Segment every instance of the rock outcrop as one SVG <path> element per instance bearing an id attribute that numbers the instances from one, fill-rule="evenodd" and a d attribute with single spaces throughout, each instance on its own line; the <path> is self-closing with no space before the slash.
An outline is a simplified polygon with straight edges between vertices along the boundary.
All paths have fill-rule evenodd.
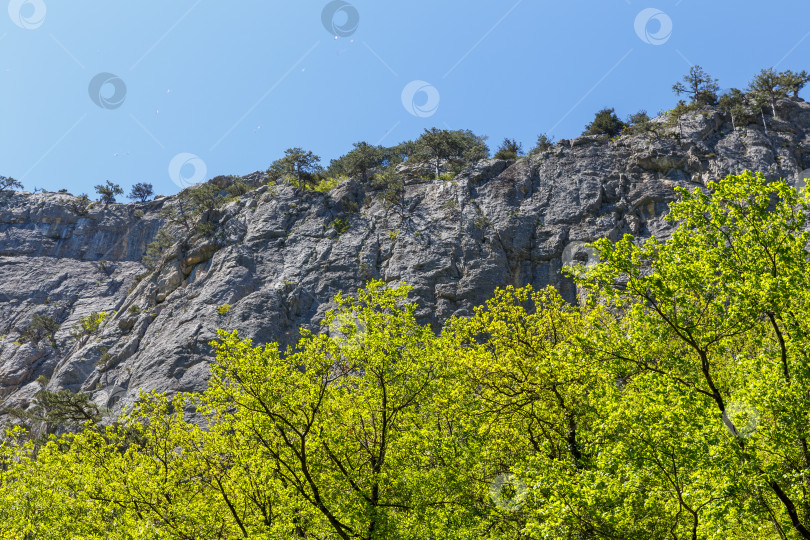
<path id="1" fill-rule="evenodd" d="M 409 181 L 400 204 L 391 207 L 378 193 L 356 180 L 347 181 L 327 193 L 297 190 L 289 186 L 268 186 L 259 172 L 248 179 L 256 188 L 217 211 L 215 234 L 172 248 L 162 263 L 150 274 L 140 260 L 164 221 L 161 210 L 176 203 L 173 196 L 142 204 L 95 205 L 83 216 L 65 202 L 73 197 L 57 193 L 0 193 L 0 406 L 24 408 L 41 388 L 89 392 L 95 402 L 117 412 L 137 398 L 140 390 L 175 392 L 204 389 L 213 353 L 209 344 L 218 328 L 237 329 L 256 343 L 294 343 L 300 326 L 316 330 L 335 292 L 356 290 L 372 279 L 408 283 L 419 306 L 418 317 L 438 328 L 450 315 L 466 316 L 502 285 L 553 286 L 571 301 L 577 294 L 572 280 L 560 273 L 564 264 L 595 261 L 586 244 L 601 237 L 668 235 L 671 225 L 663 218 L 678 186 L 688 189 L 705 186 L 709 180 L 748 169 L 764 172 L 769 178 L 795 180 L 810 164 L 810 104 L 796 99 L 779 101 L 779 119 L 771 119 L 767 136 L 759 123 L 733 132 L 730 119 L 714 109 L 683 116 L 679 127 L 659 129 L 659 137 L 646 134 L 607 140 L 591 137 L 560 141 L 548 151 L 515 161 L 489 160 L 477 163 L 449 181 Z M 52 339 L 21 343 L 19 338 L 35 314 L 49 315 L 61 325 Z M 70 333 L 89 313 L 109 313 L 97 333 L 76 339 Z"/>

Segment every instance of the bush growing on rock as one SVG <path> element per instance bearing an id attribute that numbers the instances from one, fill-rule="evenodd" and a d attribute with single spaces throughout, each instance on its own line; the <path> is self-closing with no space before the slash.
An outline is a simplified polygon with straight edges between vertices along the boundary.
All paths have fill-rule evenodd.
<path id="1" fill-rule="evenodd" d="M 87 216 L 89 209 L 93 206 L 93 202 L 89 198 L 87 194 L 80 194 L 79 196 L 68 199 L 62 199 L 62 202 L 66 204 L 71 211 L 77 215 L 82 216 Z"/>
<path id="2" fill-rule="evenodd" d="M 154 240 L 148 244 L 146 252 L 142 259 L 142 263 L 151 270 L 155 268 L 161 261 L 167 249 L 173 245 L 176 241 L 166 228 L 162 227 L 157 232 Z"/>
<path id="3" fill-rule="evenodd" d="M 611 108 L 604 108 L 596 113 L 593 121 L 587 125 L 583 135 L 604 135 L 610 137 L 614 137 L 620 134 L 627 125 L 622 121 L 618 117 L 615 113 L 615 109 Z"/>
<path id="4" fill-rule="evenodd" d="M 21 331 L 19 342 L 28 342 L 37 347 L 43 339 L 47 339 L 52 346 L 55 346 L 55 333 L 59 330 L 60 326 L 55 319 L 48 315 L 40 314 L 33 314 L 29 324 Z"/>
<path id="5" fill-rule="evenodd" d="M 535 144 L 535 145 L 530 152 L 530 156 L 550 150 L 554 144 L 553 139 L 548 136 L 544 132 L 544 134 L 539 135 Z"/>
<path id="6" fill-rule="evenodd" d="M 91 314 L 79 320 L 79 324 L 71 330 L 71 337 L 78 341 L 90 336 L 96 334 L 107 317 L 107 312 L 92 312 Z"/>
<path id="7" fill-rule="evenodd" d="M 521 155 L 523 154 L 522 144 L 513 139 L 505 138 L 496 151 L 493 157 L 496 159 L 513 160 L 517 159 Z"/>

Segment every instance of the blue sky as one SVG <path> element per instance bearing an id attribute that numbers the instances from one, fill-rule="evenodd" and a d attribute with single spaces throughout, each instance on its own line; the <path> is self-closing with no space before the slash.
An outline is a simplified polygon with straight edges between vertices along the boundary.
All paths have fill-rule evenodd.
<path id="1" fill-rule="evenodd" d="M 127 189 L 137 181 L 152 182 L 157 193 L 170 194 L 198 178 L 263 170 L 292 145 L 311 149 L 327 163 L 361 140 L 388 145 L 417 137 L 425 127 L 468 129 L 487 136 L 493 150 L 504 137 L 517 138 L 527 150 L 544 131 L 559 139 L 578 135 L 600 107 L 614 107 L 622 118 L 642 108 L 653 114 L 676 103 L 670 88 L 695 62 L 720 79 L 720 87 L 743 87 L 761 68 L 810 69 L 810 3 L 803 1 L 591 0 L 411 1 L 355 0 L 337 3 L 321 0 L 216 2 L 212 0 L 131 1 L 87 0 L 10 0 L 7 15 L 0 9 L 0 108 L 3 125 L 0 143 L 0 174 L 20 179 L 27 188 L 93 193 L 93 186 L 109 179 Z"/>

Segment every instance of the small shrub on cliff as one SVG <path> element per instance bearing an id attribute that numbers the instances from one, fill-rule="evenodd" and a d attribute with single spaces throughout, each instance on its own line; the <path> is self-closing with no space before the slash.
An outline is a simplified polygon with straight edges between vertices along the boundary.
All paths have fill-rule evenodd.
<path id="1" fill-rule="evenodd" d="M 593 121 L 587 125 L 583 135 L 605 135 L 609 137 L 614 137 L 620 134 L 627 125 L 616 116 L 614 108 L 604 108 L 596 113 Z"/>
<path id="2" fill-rule="evenodd" d="M 60 326 L 53 318 L 47 315 L 38 314 L 34 314 L 29 324 L 21 333 L 19 340 L 21 342 L 29 342 L 37 347 L 41 341 L 47 338 L 50 343 L 55 347 L 55 341 L 54 334 L 59 330 Z"/>
<path id="3" fill-rule="evenodd" d="M 232 305 L 228 304 L 223 304 L 217 308 L 217 314 L 221 316 L 223 316 L 227 314 L 230 310 Z"/>
<path id="4" fill-rule="evenodd" d="M 154 240 L 148 244 L 146 252 L 142 259 L 142 263 L 150 269 L 154 269 L 162 259 L 166 250 L 174 244 L 175 238 L 170 234 L 166 228 L 160 228 L 157 232 Z"/>
<path id="5" fill-rule="evenodd" d="M 505 138 L 497 150 L 493 157 L 496 159 L 513 160 L 517 159 L 523 152 L 522 144 L 513 139 Z"/>
<path id="6" fill-rule="evenodd" d="M 544 133 L 539 135 L 535 144 L 535 145 L 529 153 L 530 157 L 531 156 L 550 150 L 554 144 L 553 138 L 551 138 Z"/>
<path id="7" fill-rule="evenodd" d="M 392 206 L 401 203 L 404 191 L 404 179 L 396 170 L 395 166 L 390 166 L 381 173 L 377 175 L 371 180 L 371 188 L 381 190 L 382 199 L 386 206 Z"/>
<path id="8" fill-rule="evenodd" d="M 84 338 L 97 333 L 106 318 L 108 314 L 105 312 L 92 312 L 91 314 L 80 319 L 79 324 L 71 330 L 71 336 L 78 341 Z"/>
<path id="9" fill-rule="evenodd" d="M 62 199 L 62 200 L 72 212 L 80 216 L 84 216 L 88 214 L 89 209 L 92 207 L 93 203 L 89 198 L 87 194 L 80 194 L 80 195 L 71 199 Z"/>
<path id="10" fill-rule="evenodd" d="M 334 220 L 332 224 L 333 229 L 337 232 L 338 235 L 341 235 L 348 231 L 350 225 L 347 219 L 341 218 L 337 218 L 339 219 Z"/>

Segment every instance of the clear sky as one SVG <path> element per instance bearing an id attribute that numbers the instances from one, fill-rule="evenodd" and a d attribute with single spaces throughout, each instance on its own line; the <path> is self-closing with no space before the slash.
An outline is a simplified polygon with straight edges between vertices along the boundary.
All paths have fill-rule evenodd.
<path id="1" fill-rule="evenodd" d="M 2 137 L 0 141 L 0 174 L 20 179 L 27 188 L 93 193 L 93 186 L 109 179 L 127 189 L 137 181 L 152 182 L 158 194 L 176 193 L 184 183 L 223 174 L 242 174 L 265 169 L 291 145 L 310 149 L 327 161 L 346 153 L 357 140 L 390 145 L 417 137 L 425 127 L 468 129 L 487 136 L 493 150 L 504 137 L 517 138 L 528 151 L 541 132 L 560 138 L 576 137 L 602 106 L 614 107 L 622 118 L 642 108 L 653 114 L 676 103 L 670 88 L 695 62 L 719 79 L 721 88 L 743 87 L 761 68 L 810 69 L 810 3 L 806 0 L 612 0 L 522 1 L 358 0 L 331 2 L 324 0 L 160 0 L 1 0 L 8 5 L 8 16 L 0 10 L 0 62 Z"/>

